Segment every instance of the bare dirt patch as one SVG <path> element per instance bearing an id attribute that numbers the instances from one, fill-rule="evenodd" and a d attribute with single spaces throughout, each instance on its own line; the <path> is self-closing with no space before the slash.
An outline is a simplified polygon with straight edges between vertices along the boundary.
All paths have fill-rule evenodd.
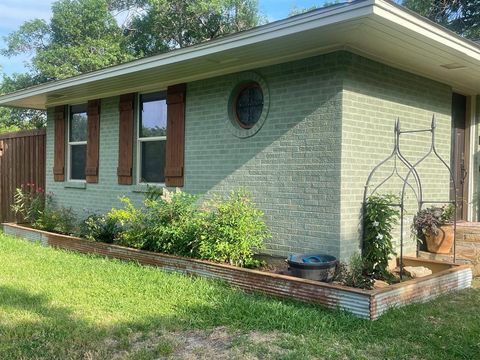
<path id="1" fill-rule="evenodd" d="M 275 333 L 264 333 L 255 331 L 247 333 L 234 332 L 224 327 L 218 327 L 211 330 L 198 330 L 167 332 L 163 331 L 157 331 L 146 334 L 134 333 L 129 334 L 125 339 L 117 340 L 110 339 L 105 341 L 106 347 L 110 348 L 111 359 L 172 359 L 188 360 L 199 359 L 243 359 L 252 360 L 268 358 L 275 358 L 281 355 L 285 355 L 288 351 L 278 345 L 279 335 Z"/>

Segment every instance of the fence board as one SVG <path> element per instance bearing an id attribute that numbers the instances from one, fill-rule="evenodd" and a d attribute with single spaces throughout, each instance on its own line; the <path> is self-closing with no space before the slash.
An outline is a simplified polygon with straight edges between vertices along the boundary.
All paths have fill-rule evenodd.
<path id="1" fill-rule="evenodd" d="M 15 190 L 23 184 L 32 183 L 44 189 L 45 187 L 45 157 L 46 153 L 45 144 L 45 129 L 33 130 L 22 131 L 14 133 L 0 134 L 0 221 L 3 222 L 9 221 L 13 222 L 19 220 L 11 210 L 11 206 L 13 202 Z"/>

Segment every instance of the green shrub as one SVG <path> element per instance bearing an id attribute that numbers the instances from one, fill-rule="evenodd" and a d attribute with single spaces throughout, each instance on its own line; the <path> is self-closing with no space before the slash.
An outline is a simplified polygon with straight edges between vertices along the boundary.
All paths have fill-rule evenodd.
<path id="1" fill-rule="evenodd" d="M 206 208 L 202 215 L 200 231 L 200 239 L 199 254 L 202 259 L 228 263 L 234 265 L 248 267 L 258 266 L 259 262 L 253 258 L 254 251 L 263 248 L 263 241 L 271 235 L 263 219 L 263 212 L 256 208 L 248 193 L 242 190 L 234 192 L 231 192 L 230 196 L 226 199 L 215 197 L 210 201 L 205 204 Z"/>
<path id="2" fill-rule="evenodd" d="M 106 216 L 118 225 L 122 229 L 117 236 L 115 240 L 118 244 L 139 249 L 143 249 L 146 242 L 146 232 L 148 232 L 148 224 L 145 222 L 147 217 L 144 210 L 140 208 L 136 208 L 128 197 L 123 197 L 119 200 L 124 204 L 124 207 L 120 209 L 113 208 Z"/>
<path id="3" fill-rule="evenodd" d="M 38 218 L 43 210 L 45 206 L 45 194 L 44 189 L 41 188 L 32 183 L 28 183 L 26 184 L 22 184 L 21 187 L 16 189 L 14 197 L 14 202 L 11 207 L 17 216 L 21 216 L 23 220 L 30 223 L 34 223 Z"/>
<path id="4" fill-rule="evenodd" d="M 185 256 L 195 256 L 197 251 L 198 213 L 196 202 L 197 197 L 180 191 L 170 192 L 166 188 L 161 196 L 154 196 L 147 194 L 142 208 L 136 208 L 127 197 L 121 200 L 125 205 L 123 209 L 112 209 L 106 217 L 116 221 L 122 228 L 117 240 L 119 244 L 136 248 Z"/>
<path id="5" fill-rule="evenodd" d="M 157 200 L 146 200 L 145 204 L 152 219 L 151 237 L 146 245 L 150 250 L 155 251 L 169 253 L 179 255 L 196 257 L 198 250 L 198 243 L 197 239 L 199 227 L 199 217 L 198 206 L 196 205 L 197 197 L 180 191 L 172 192 L 164 190 L 164 194 Z"/>
<path id="6" fill-rule="evenodd" d="M 104 215 L 91 215 L 84 220 L 81 226 L 80 232 L 79 236 L 87 239 L 91 240 L 108 243 L 113 243 L 116 238 L 117 238 L 121 231 L 121 227 L 118 221 L 111 217 Z"/>
<path id="7" fill-rule="evenodd" d="M 75 216 L 71 208 L 60 207 L 50 206 L 47 204 L 36 221 L 33 223 L 33 227 L 42 230 L 68 235 L 74 235 L 77 231 L 77 224 Z"/>
<path id="8" fill-rule="evenodd" d="M 228 198 L 224 199 L 217 197 L 200 207 L 197 203 L 197 197 L 177 190 L 173 192 L 163 189 L 161 193 L 157 190 L 146 192 L 142 207 L 136 207 L 128 197 L 121 198 L 122 208 L 115 208 L 104 215 L 91 215 L 78 227 L 70 209 L 55 206 L 51 198 L 34 224 L 34 228 L 66 234 L 77 233 L 81 236 L 91 240 L 117 244 L 139 249 L 199 258 L 246 267 L 258 266 L 260 263 L 253 258 L 254 251 L 263 248 L 263 242 L 270 234 L 263 220 L 263 213 L 257 208 L 245 191 L 232 192 Z"/>

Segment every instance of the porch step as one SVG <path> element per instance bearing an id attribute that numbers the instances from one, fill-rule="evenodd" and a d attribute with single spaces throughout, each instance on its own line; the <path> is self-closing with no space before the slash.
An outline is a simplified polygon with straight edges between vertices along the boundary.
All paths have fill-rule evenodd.
<path id="1" fill-rule="evenodd" d="M 456 242 L 456 263 L 461 264 L 467 264 L 472 265 L 474 276 L 480 276 L 480 223 L 457 223 Z M 419 258 L 449 262 L 453 262 L 453 254 L 436 254 L 423 251 L 419 251 Z"/>
<path id="2" fill-rule="evenodd" d="M 456 229 L 456 235 L 457 241 L 467 242 L 480 243 L 480 222 L 458 222 Z"/>

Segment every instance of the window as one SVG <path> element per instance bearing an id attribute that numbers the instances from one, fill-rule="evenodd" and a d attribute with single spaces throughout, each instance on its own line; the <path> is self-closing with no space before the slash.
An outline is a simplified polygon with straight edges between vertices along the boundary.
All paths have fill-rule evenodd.
<path id="1" fill-rule="evenodd" d="M 139 98 L 139 111 L 137 152 L 138 166 L 138 178 L 140 183 L 165 183 L 165 177 L 164 172 L 166 157 L 166 138 L 167 116 L 166 92 L 157 92 L 159 93 L 142 94 Z"/>
<path id="2" fill-rule="evenodd" d="M 233 135 L 239 138 L 245 139 L 255 135 L 264 125 L 268 116 L 270 100 L 269 87 L 265 80 L 258 74 L 254 72 L 243 72 L 232 76 L 230 82 L 231 86 L 230 95 L 226 103 L 227 107 L 228 117 L 226 121 L 230 126 L 227 127 Z"/>
<path id="3" fill-rule="evenodd" d="M 262 114 L 264 102 L 262 89 L 258 83 L 254 82 L 249 82 L 239 88 L 234 104 L 235 117 L 239 125 L 243 128 L 250 129 L 258 122 Z"/>
<path id="4" fill-rule="evenodd" d="M 87 104 L 83 104 L 79 105 L 70 106 L 68 133 L 68 146 L 69 180 L 85 180 L 86 153 L 87 143 Z"/>

